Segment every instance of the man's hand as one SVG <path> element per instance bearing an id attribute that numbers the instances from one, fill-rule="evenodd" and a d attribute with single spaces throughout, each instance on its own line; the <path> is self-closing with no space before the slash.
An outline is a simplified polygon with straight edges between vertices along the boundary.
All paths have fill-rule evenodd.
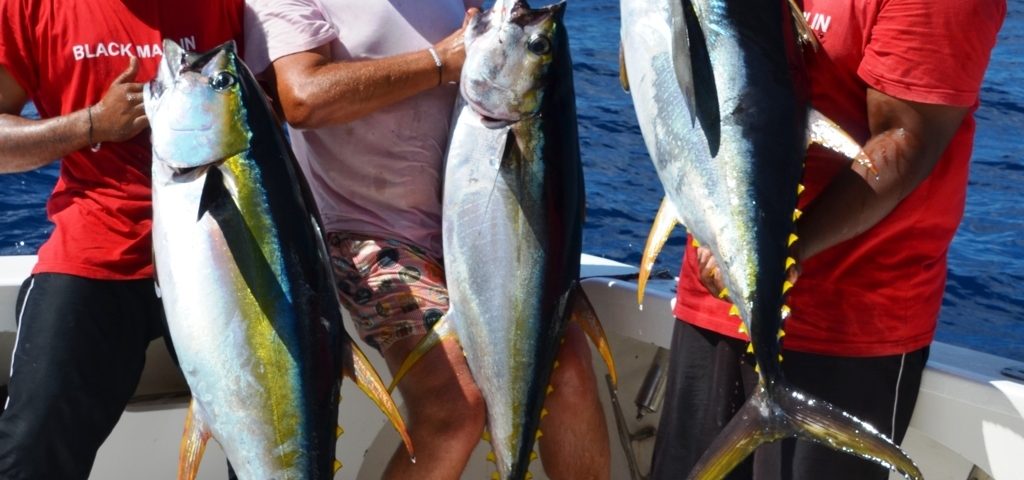
<path id="1" fill-rule="evenodd" d="M 731 299 L 726 295 L 722 295 L 726 288 L 723 279 L 721 271 L 718 266 L 715 258 L 710 249 L 704 246 L 701 246 L 696 248 L 694 253 L 697 255 L 698 273 L 699 280 L 710 293 L 715 296 L 731 302 Z M 787 276 L 786 280 L 795 285 L 800 273 L 800 264 L 795 262 L 787 271 Z"/>
<path id="2" fill-rule="evenodd" d="M 95 143 L 106 142 L 121 142 L 131 139 L 148 127 L 148 119 L 145 115 L 142 91 L 143 84 L 134 82 L 139 69 L 137 57 L 130 57 L 130 63 L 127 69 L 118 76 L 111 84 L 101 101 L 91 107 L 92 125 L 92 136 L 91 141 Z"/>
<path id="3" fill-rule="evenodd" d="M 441 58 L 443 67 L 441 78 L 441 83 L 458 82 L 461 75 L 461 71 L 465 58 L 465 51 L 464 32 L 470 21 L 473 17 L 479 13 L 479 9 L 475 8 L 470 8 L 465 15 L 462 27 L 433 46 Z"/>

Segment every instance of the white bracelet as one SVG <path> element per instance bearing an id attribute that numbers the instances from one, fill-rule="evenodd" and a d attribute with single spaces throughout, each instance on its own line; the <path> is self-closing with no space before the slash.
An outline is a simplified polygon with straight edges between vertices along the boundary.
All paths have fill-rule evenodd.
<path id="1" fill-rule="evenodd" d="M 439 55 L 436 50 L 432 47 L 428 47 L 427 51 L 432 57 L 434 61 L 437 68 L 438 74 L 438 85 L 442 84 L 443 76 L 443 63 Z"/>

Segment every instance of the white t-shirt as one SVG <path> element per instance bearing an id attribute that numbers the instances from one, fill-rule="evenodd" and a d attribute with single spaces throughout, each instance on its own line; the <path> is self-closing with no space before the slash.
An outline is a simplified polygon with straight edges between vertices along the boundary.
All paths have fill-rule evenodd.
<path id="1" fill-rule="evenodd" d="M 441 204 L 442 166 L 457 87 L 445 84 L 353 121 L 311 130 L 289 129 L 293 150 L 309 181 L 328 231 L 343 231 L 401 240 L 425 249 L 436 258 L 441 259 Z M 245 18 L 245 60 L 253 71 L 260 74 L 277 58 L 330 44 L 333 60 L 375 59 L 426 49 L 459 28 L 468 6 L 480 6 L 481 0 L 248 0 Z"/>

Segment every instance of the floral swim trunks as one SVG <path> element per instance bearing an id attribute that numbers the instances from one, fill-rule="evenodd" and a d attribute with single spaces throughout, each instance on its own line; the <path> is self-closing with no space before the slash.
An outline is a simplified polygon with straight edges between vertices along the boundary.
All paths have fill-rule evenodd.
<path id="1" fill-rule="evenodd" d="M 439 262 L 429 257 L 422 249 L 399 241 L 380 239 L 340 232 L 330 232 L 326 237 L 340 299 L 349 312 L 361 338 L 369 345 L 383 352 L 398 340 L 409 336 L 425 334 L 447 311 L 449 303 L 443 268 Z"/>

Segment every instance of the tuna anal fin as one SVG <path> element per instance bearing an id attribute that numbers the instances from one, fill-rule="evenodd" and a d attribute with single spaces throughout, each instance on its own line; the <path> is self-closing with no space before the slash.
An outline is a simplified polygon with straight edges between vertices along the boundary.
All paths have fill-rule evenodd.
<path id="1" fill-rule="evenodd" d="M 645 288 L 655 261 L 674 228 L 678 223 L 678 218 L 675 208 L 667 197 L 665 197 L 654 220 L 643 251 L 638 279 L 637 302 L 642 306 Z"/>
<path id="2" fill-rule="evenodd" d="M 352 362 L 350 370 L 345 372 L 356 384 L 380 409 L 389 420 L 401 437 L 404 443 L 412 461 L 415 462 L 415 456 L 413 446 L 404 421 L 393 399 L 377 373 L 365 355 L 351 339 L 346 339 L 350 344 L 351 358 Z"/>
<path id="3" fill-rule="evenodd" d="M 576 284 L 573 297 L 572 314 L 572 320 L 576 322 L 586 334 L 597 349 L 606 364 L 613 386 L 617 386 L 617 373 L 607 337 L 595 310 L 585 292 L 580 285 Z"/>
<path id="4" fill-rule="evenodd" d="M 203 418 L 197 414 L 195 400 L 192 399 L 186 414 L 185 426 L 179 452 L 178 480 L 194 480 L 197 476 L 206 445 L 211 435 Z"/>
<path id="5" fill-rule="evenodd" d="M 808 23 L 801 8 L 796 4 L 795 0 L 788 0 L 798 38 L 801 44 L 811 46 L 812 50 L 816 52 L 820 50 L 820 43 L 814 34 L 812 29 Z"/>
<path id="6" fill-rule="evenodd" d="M 452 328 L 447 315 L 445 315 L 433 326 L 413 349 L 396 372 L 392 381 L 388 388 L 389 392 L 393 391 L 400 381 L 425 354 L 438 345 L 446 338 L 455 338 L 454 328 Z"/>
<path id="7" fill-rule="evenodd" d="M 619 78 L 620 84 L 624 91 L 629 92 L 630 88 L 627 70 L 625 60 L 624 50 L 624 46 L 620 42 L 619 55 Z"/>
<path id="8" fill-rule="evenodd" d="M 816 144 L 840 154 L 856 162 L 877 177 L 878 172 L 871 160 L 863 150 L 860 144 L 854 139 L 837 124 L 819 111 L 810 109 L 808 120 L 807 145 Z"/>
<path id="9" fill-rule="evenodd" d="M 897 470 L 908 478 L 918 480 L 923 478 L 921 473 L 905 453 L 871 426 L 826 402 L 809 397 L 788 386 L 779 385 L 775 395 L 770 395 L 764 387 L 759 385 L 756 391 L 729 423 L 703 455 L 687 478 L 692 479 L 721 479 L 760 445 L 793 436 L 820 443 L 825 446 L 857 456 Z"/>

